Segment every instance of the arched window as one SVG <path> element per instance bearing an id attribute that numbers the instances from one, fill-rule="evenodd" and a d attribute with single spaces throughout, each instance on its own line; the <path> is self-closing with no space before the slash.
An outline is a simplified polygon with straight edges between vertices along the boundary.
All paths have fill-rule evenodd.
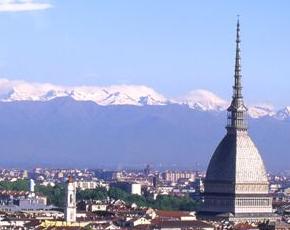
<path id="1" fill-rule="evenodd" d="M 71 193 L 70 196 L 69 203 L 72 204 L 73 202 L 73 197 Z"/>

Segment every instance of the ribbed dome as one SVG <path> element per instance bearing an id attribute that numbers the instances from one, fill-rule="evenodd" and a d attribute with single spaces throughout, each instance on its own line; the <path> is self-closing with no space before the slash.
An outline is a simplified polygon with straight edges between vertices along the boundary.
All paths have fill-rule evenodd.
<path id="1" fill-rule="evenodd" d="M 246 131 L 238 131 L 235 133 L 228 132 L 218 146 L 212 157 L 207 170 L 206 177 L 206 181 L 224 182 L 241 183 L 268 183 L 267 177 L 263 161 L 255 145 L 251 139 Z"/>

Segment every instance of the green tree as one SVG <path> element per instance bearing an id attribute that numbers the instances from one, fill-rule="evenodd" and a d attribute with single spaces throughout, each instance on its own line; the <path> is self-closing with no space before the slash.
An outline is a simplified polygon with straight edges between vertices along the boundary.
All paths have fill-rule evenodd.
<path id="1" fill-rule="evenodd" d="M 58 207 L 64 207 L 65 195 L 65 189 L 63 184 L 58 184 L 53 187 L 51 186 L 46 186 L 38 185 L 35 190 L 40 193 L 47 197 L 48 201 L 48 204 L 52 204 Z"/>
<path id="2" fill-rule="evenodd" d="M 155 201 L 150 196 L 146 197 L 128 193 L 118 188 L 111 188 L 107 192 L 106 188 L 100 187 L 95 188 L 97 189 L 89 190 L 77 190 L 77 200 L 105 200 L 109 197 L 116 200 L 120 199 L 124 201 L 129 204 L 135 203 L 139 206 L 146 207 L 150 207 L 163 210 L 179 210 L 188 211 L 195 210 L 198 203 L 187 196 L 183 197 L 179 197 L 167 195 L 159 195 Z M 37 185 L 35 191 L 42 194 L 48 198 L 48 204 L 54 205 L 58 207 L 64 207 L 65 193 L 65 184 L 58 184 L 53 187 L 49 186 Z M 4 181 L 0 182 L 0 190 L 29 191 L 29 180 L 19 180 L 14 182 L 10 182 Z"/>
<path id="3" fill-rule="evenodd" d="M 77 199 L 80 200 L 106 200 L 106 199 L 108 196 L 108 191 L 103 187 L 97 187 L 97 188 L 90 190 L 89 189 L 85 190 L 78 190 L 77 193 Z"/>
<path id="4" fill-rule="evenodd" d="M 145 197 L 143 196 L 138 195 L 134 194 L 133 195 L 129 195 L 126 199 L 125 201 L 128 203 L 132 204 L 133 203 L 137 204 L 139 206 L 146 207 L 151 205 L 148 205 L 148 203 Z"/>
<path id="5" fill-rule="evenodd" d="M 118 188 L 110 188 L 108 193 L 109 197 L 115 199 L 115 200 L 120 199 L 126 201 L 129 195 L 128 193 Z"/>
<path id="6" fill-rule="evenodd" d="M 153 202 L 152 207 L 163 210 L 175 210 L 190 211 L 195 209 L 197 204 L 195 201 L 188 197 L 180 197 L 165 195 L 159 195 L 156 200 Z"/>
<path id="7" fill-rule="evenodd" d="M 0 190 L 4 190 L 19 191 L 29 191 L 29 180 L 28 180 L 20 179 L 22 180 L 13 181 L 15 182 L 5 181 L 1 181 L 0 184 Z"/>

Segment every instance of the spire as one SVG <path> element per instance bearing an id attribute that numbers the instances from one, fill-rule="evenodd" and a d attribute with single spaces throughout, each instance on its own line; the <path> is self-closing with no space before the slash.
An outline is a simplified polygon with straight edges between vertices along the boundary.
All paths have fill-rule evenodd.
<path id="1" fill-rule="evenodd" d="M 236 39 L 236 49 L 235 66 L 235 73 L 234 78 L 235 80 L 233 88 L 234 89 L 233 98 L 242 98 L 241 89 L 242 91 L 241 82 L 241 68 L 240 61 L 241 63 L 240 50 L 240 30 L 239 17 L 237 21 Z"/>
<path id="2" fill-rule="evenodd" d="M 243 101 L 242 91 L 241 78 L 242 78 L 241 71 L 241 66 L 240 45 L 240 29 L 239 16 L 237 21 L 236 38 L 236 46 L 235 67 L 234 78 L 233 95 L 231 104 L 229 108 L 227 109 L 228 113 L 228 119 L 227 130 L 230 131 L 237 131 L 239 130 L 246 131 L 247 129 L 246 117 L 247 109 Z"/>

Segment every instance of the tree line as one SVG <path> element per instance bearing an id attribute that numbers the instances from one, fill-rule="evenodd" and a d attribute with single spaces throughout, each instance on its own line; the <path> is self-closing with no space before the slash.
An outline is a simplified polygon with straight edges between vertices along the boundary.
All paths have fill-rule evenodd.
<path id="1" fill-rule="evenodd" d="M 140 196 L 135 194 L 131 194 L 125 191 L 118 188 L 111 188 L 108 190 L 102 187 L 98 187 L 94 189 L 81 190 L 77 190 L 77 201 L 86 200 L 99 200 L 104 201 L 108 199 L 108 198 L 116 200 L 120 199 L 124 201 L 128 204 L 132 204 L 134 203 L 140 207 L 150 207 L 162 210 L 174 210 L 191 211 L 197 208 L 197 202 L 192 199 L 188 196 L 179 197 L 170 195 L 158 195 L 155 200 L 149 195 L 144 195 Z M 39 193 L 47 197 L 48 204 L 54 205 L 58 207 L 64 207 L 65 199 L 65 184 L 57 184 L 53 187 L 51 186 L 35 185 L 35 192 Z M 0 181 L 0 190 L 27 191 L 29 191 L 29 180 L 18 180 L 14 182 L 4 181 Z"/>

